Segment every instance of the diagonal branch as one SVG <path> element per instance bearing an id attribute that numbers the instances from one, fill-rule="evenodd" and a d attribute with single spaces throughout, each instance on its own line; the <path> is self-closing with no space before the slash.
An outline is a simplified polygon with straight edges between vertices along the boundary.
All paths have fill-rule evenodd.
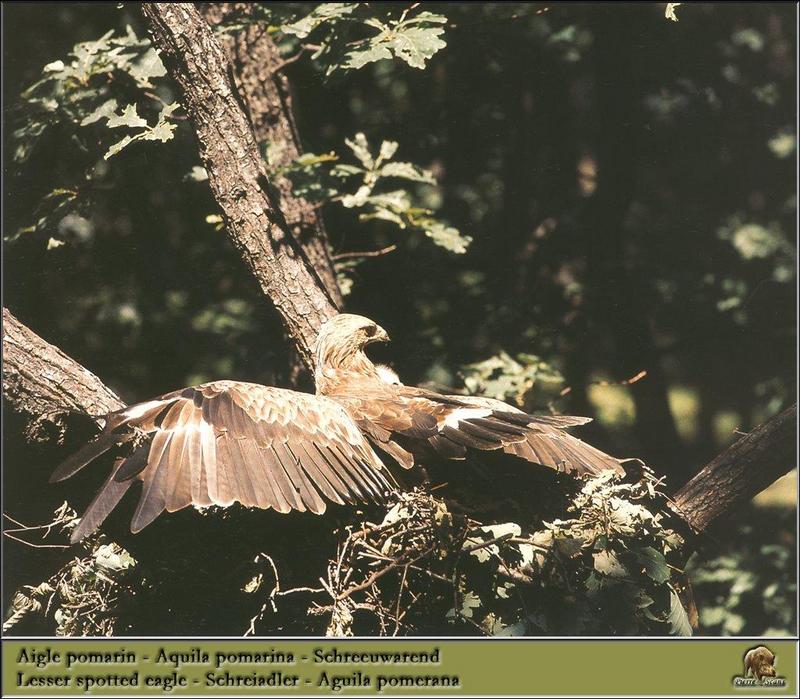
<path id="1" fill-rule="evenodd" d="M 713 521 L 748 501 L 797 465 L 797 406 L 794 404 L 741 438 L 702 469 L 675 495 L 676 504 L 688 522 L 698 530 L 703 530 Z"/>
<path id="2" fill-rule="evenodd" d="M 269 181 L 252 129 L 229 76 L 230 66 L 224 50 L 208 25 L 193 5 L 188 3 L 143 3 L 142 7 L 154 45 L 159 51 L 172 77 L 180 89 L 183 105 L 196 131 L 201 159 L 208 173 L 210 186 L 223 214 L 228 235 L 267 297 L 271 300 L 281 317 L 289 335 L 307 366 L 313 368 L 313 347 L 320 324 L 337 313 L 334 301 L 325 289 L 325 285 L 302 247 L 294 238 L 278 202 L 277 192 Z"/>
<path id="3" fill-rule="evenodd" d="M 33 440 L 45 440 L 54 426 L 59 437 L 64 426 L 63 419 L 65 414 L 73 412 L 90 415 L 98 424 L 100 417 L 125 405 L 114 392 L 92 373 L 56 347 L 48 343 L 18 320 L 4 307 L 3 312 L 3 391 L 5 401 L 27 420 L 26 435 Z"/>
<path id="4" fill-rule="evenodd" d="M 47 342 L 24 325 L 3 307 L 3 392 L 5 405 L 22 416 L 26 423 L 24 437 L 30 441 L 44 441 L 62 438 L 66 426 L 67 415 L 76 413 L 91 417 L 98 427 L 102 426 L 102 417 L 108 413 L 126 407 L 119 397 L 97 377 L 57 347 Z M 41 609 L 41 604 L 37 607 L 34 593 L 38 588 L 24 586 L 17 589 L 11 615 L 4 621 L 3 631 L 8 632 L 29 612 Z M 34 544 L 14 535 L 14 531 L 3 526 L 4 534 L 22 544 L 36 548 L 57 549 L 69 547 L 59 544 Z M 19 469 L 23 464 L 17 463 L 12 466 Z M 9 520 L 16 521 L 4 513 Z M 107 615 L 109 624 L 112 617 Z"/>

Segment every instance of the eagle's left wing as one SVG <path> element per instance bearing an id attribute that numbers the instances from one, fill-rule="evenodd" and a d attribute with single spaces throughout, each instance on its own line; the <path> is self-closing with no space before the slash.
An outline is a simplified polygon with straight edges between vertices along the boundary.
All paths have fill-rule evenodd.
<path id="1" fill-rule="evenodd" d="M 336 400 L 342 402 L 361 429 L 375 446 L 391 456 L 405 468 L 413 467 L 415 447 L 428 446 L 445 459 L 465 459 L 468 449 L 484 450 L 501 450 L 531 462 L 577 475 L 594 475 L 609 469 L 619 473 L 624 473 L 620 461 L 565 432 L 564 428 L 585 424 L 590 419 L 570 416 L 539 416 L 528 414 L 500 401 L 479 397 L 445 395 L 418 388 L 392 385 L 372 395 L 335 395 Z"/>

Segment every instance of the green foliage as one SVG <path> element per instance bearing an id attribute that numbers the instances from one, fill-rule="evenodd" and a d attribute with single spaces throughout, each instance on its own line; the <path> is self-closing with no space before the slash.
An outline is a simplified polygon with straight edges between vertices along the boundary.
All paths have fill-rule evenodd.
<path id="1" fill-rule="evenodd" d="M 416 5 L 404 10 L 398 19 L 391 18 L 392 9 L 369 3 L 322 3 L 304 15 L 300 9 L 292 13 L 285 8 L 259 7 L 250 21 L 266 20 L 273 26 L 275 31 L 304 42 L 308 40 L 317 43 L 307 44 L 313 51 L 312 58 L 322 66 L 326 75 L 360 69 L 369 64 L 385 60 L 397 59 L 414 68 L 424 69 L 431 58 L 447 44 L 442 38 L 447 17 L 427 10 L 415 13 Z M 246 25 L 237 17 L 222 30 L 235 31 Z"/>
<path id="2" fill-rule="evenodd" d="M 745 263 L 761 260 L 770 260 L 774 266 L 775 281 L 790 281 L 794 275 L 792 261 L 795 254 L 794 246 L 790 243 L 778 222 L 774 221 L 765 226 L 753 221 L 749 221 L 741 214 L 736 214 L 730 218 L 718 229 L 717 233 L 720 239 L 729 242 Z"/>
<path id="3" fill-rule="evenodd" d="M 563 378 L 558 371 L 538 356 L 522 353 L 513 358 L 505 352 L 500 353 L 485 360 L 467 365 L 462 368 L 465 386 L 470 393 L 506 401 L 523 408 L 528 407 L 535 402 L 541 403 L 542 396 L 552 396 L 563 384 Z M 531 395 L 535 390 L 537 395 Z"/>
<path id="4" fill-rule="evenodd" d="M 328 560 L 326 576 L 309 570 L 309 580 L 320 579 L 323 588 L 309 589 L 308 581 L 295 579 L 298 588 L 281 588 L 281 596 L 311 592 L 310 614 L 324 617 L 329 635 L 447 633 L 497 635 L 691 635 L 692 629 L 677 590 L 683 586 L 683 579 L 668 562 L 681 552 L 684 542 L 671 527 L 662 483 L 645 470 L 638 480 L 623 480 L 610 474 L 583 480 L 563 516 L 544 523 L 503 522 L 483 524 L 455 510 L 447 500 L 418 489 L 397 493 L 387 511 L 375 520 L 356 515 L 344 528 L 335 554 Z M 260 571 L 242 585 L 247 594 L 261 590 L 265 603 L 250 632 L 270 632 L 270 617 L 278 611 L 273 592 L 262 588 L 265 572 Z M 280 579 L 281 563 L 273 561 L 270 578 Z"/>
<path id="5" fill-rule="evenodd" d="M 82 121 L 81 125 L 95 122 L 102 118 L 107 118 L 106 127 L 111 128 L 124 127 L 141 130 L 131 135 L 127 135 L 112 145 L 104 155 L 105 160 L 118 153 L 131 143 L 138 140 L 167 142 L 172 139 L 176 125 L 169 122 L 170 115 L 180 107 L 177 103 L 168 104 L 163 106 L 159 114 L 157 123 L 153 126 L 149 126 L 146 120 L 140 117 L 137 113 L 135 105 L 127 105 L 121 114 L 112 113 L 108 116 L 108 111 L 116 108 L 116 100 L 112 99 Z"/>
<path id="6" fill-rule="evenodd" d="M 352 291 L 354 284 L 353 274 L 363 259 L 364 258 L 356 258 L 347 260 L 334 260 L 334 268 L 336 275 L 338 285 L 343 296 L 348 296 Z"/>
<path id="7" fill-rule="evenodd" d="M 66 216 L 83 214 L 89 206 L 88 195 L 106 171 L 94 163 L 97 141 L 109 143 L 104 156 L 106 160 L 135 141 L 170 141 L 177 126 L 171 119 L 179 104 L 166 104 L 155 92 L 153 81 L 166 75 L 166 71 L 148 39 L 140 39 L 129 25 L 124 35 L 117 36 L 111 30 L 95 41 L 82 42 L 74 46 L 67 61 L 57 60 L 42 68 L 42 77 L 23 92 L 14 112 L 14 121 L 20 125 L 11 133 L 15 164 L 23 168 L 41 141 L 52 132 L 62 133 L 85 170 L 70 173 L 71 183 L 59 182 L 37 203 L 34 221 L 6 234 L 6 239 L 13 240 L 26 233 L 36 233 L 48 236 L 48 249 L 54 249 L 65 242 L 58 228 Z M 139 107 L 156 116 L 152 127 L 139 113 Z M 116 128 L 132 131 L 118 140 Z"/>
<path id="8" fill-rule="evenodd" d="M 444 16 L 425 11 L 410 19 L 405 19 L 405 12 L 399 21 L 384 23 L 374 18 L 366 19 L 365 24 L 377 30 L 377 34 L 356 44 L 347 51 L 344 62 L 334 67 L 342 69 L 358 69 L 370 63 L 395 57 L 404 61 L 413 68 L 424 69 L 427 61 L 447 44 L 440 38 L 444 31 L 442 25 L 448 20 Z"/>
<path id="9" fill-rule="evenodd" d="M 389 189 L 391 183 L 398 181 L 434 186 L 436 181 L 431 173 L 410 162 L 393 160 L 399 146 L 395 141 L 382 141 L 377 153 L 373 152 L 364 133 L 359 132 L 351 139 L 344 140 L 358 164 L 340 162 L 340 157 L 334 153 L 320 155 L 304 154 L 280 172 L 289 178 L 297 195 L 314 202 L 337 202 L 347 209 L 357 210 L 361 221 L 377 220 L 386 221 L 403 230 L 422 232 L 437 245 L 457 254 L 465 253 L 472 238 L 434 217 L 431 210 L 414 205 L 411 193 L 405 189 Z"/>
<path id="10" fill-rule="evenodd" d="M 4 633 L 13 628 L 29 615 L 44 617 L 53 624 L 55 636 L 113 636 L 117 624 L 118 602 L 131 594 L 137 562 L 126 550 L 114 542 L 106 543 L 104 536 L 92 536 L 81 544 L 85 550 L 83 555 L 74 557 L 47 580 L 35 586 L 25 586 L 16 593 L 3 626 Z M 54 518 L 49 524 L 37 527 L 13 530 L 17 532 L 43 530 L 42 540 L 53 532 L 70 533 L 79 522 L 77 514 L 65 503 L 54 512 Z M 31 546 L 39 545 L 32 541 Z"/>
<path id="11" fill-rule="evenodd" d="M 661 483 L 646 471 L 636 483 L 623 482 L 611 473 L 587 480 L 569 508 L 569 518 L 546 523 L 544 528 L 529 533 L 516 523 L 483 526 L 469 531 L 463 546 L 466 561 L 459 570 L 459 606 L 450 610 L 451 619 L 467 618 L 491 635 L 567 634 L 572 635 L 635 635 L 650 634 L 691 635 L 692 630 L 674 584 L 672 570 L 668 562 L 685 544 L 665 520 L 666 502 Z"/>
<path id="12" fill-rule="evenodd" d="M 97 41 L 78 43 L 72 50 L 70 62 L 56 61 L 45 66 L 42 79 L 24 91 L 19 116 L 27 122 L 13 133 L 16 161 L 22 165 L 46 130 L 66 121 L 69 125 L 95 129 L 101 141 L 110 141 L 103 156 L 106 161 L 137 141 L 171 141 L 177 125 L 172 118 L 179 105 L 165 102 L 153 91 L 153 80 L 166 76 L 166 71 L 148 39 L 140 39 L 129 25 L 123 37 L 109 31 Z M 320 166 L 338 161 L 338 156 L 303 155 L 284 173 L 292 177 L 297 194 L 317 203 L 333 199 L 347 208 L 357 210 L 362 221 L 387 220 L 400 228 L 422 232 L 439 246 L 456 253 L 464 253 L 471 239 L 433 216 L 431 210 L 412 204 L 412 193 L 405 189 L 374 191 L 387 181 L 435 185 L 433 175 L 412 163 L 392 160 L 399 143 L 385 140 L 374 158 L 363 133 L 357 133 L 353 140 L 345 141 L 360 165 L 336 164 L 325 173 Z M 301 18 L 281 24 L 281 32 L 303 39 L 323 28 L 331 40 L 343 21 L 359 9 L 358 20 L 368 26 L 382 26 L 381 34 L 366 43 L 379 53 L 390 50 L 416 67 L 424 67 L 423 55 L 429 57 L 445 44 L 436 38 L 443 30 L 427 26 L 444 22 L 445 18 L 426 12 L 408 19 L 405 11 L 400 20 L 384 25 L 357 3 L 325 3 Z M 104 170 L 90 169 L 83 184 L 74 188 L 56 187 L 38 203 L 35 222 L 21 227 L 6 238 L 12 241 L 24 233 L 47 234 L 50 250 L 65 243 L 56 232 L 63 218 L 74 213 L 84 213 L 89 205 L 84 194 Z M 208 179 L 204 169 L 196 165 L 185 179 L 197 182 Z M 85 153 L 94 152 L 79 129 L 74 129 L 74 137 Z M 353 283 L 345 268 L 357 264 L 340 265 L 339 275 L 347 292 Z M 260 21 L 273 16 L 268 8 L 258 8 L 252 21 Z M 222 29 L 234 32 L 246 25 L 233 22 Z M 140 104 L 154 115 L 154 122 L 139 113 Z M 133 80 L 120 86 L 120 73 Z M 347 193 L 348 186 L 359 181 L 356 192 Z M 357 53 L 365 42 L 357 42 L 350 50 Z M 116 129 L 128 132 L 112 141 Z M 206 218 L 216 224 L 216 214 Z M 286 12 L 275 11 L 285 20 Z"/>
<path id="13" fill-rule="evenodd" d="M 19 236 L 30 233 L 38 233 L 57 232 L 60 224 L 76 207 L 76 201 L 78 197 L 77 189 L 56 188 L 44 196 L 38 204 L 34 212 L 34 220 L 32 224 L 21 227 L 5 238 L 10 241 L 16 240 Z M 60 238 L 52 236 L 48 238 L 48 250 L 58 247 L 64 243 Z"/>
<path id="14" fill-rule="evenodd" d="M 325 25 L 327 30 L 333 28 L 339 20 L 350 16 L 358 7 L 359 3 L 337 3 L 333 2 L 319 5 L 307 15 L 295 21 L 282 24 L 281 29 L 284 33 L 291 34 L 300 38 L 306 38 L 314 31 Z"/>
<path id="15" fill-rule="evenodd" d="M 767 144 L 772 153 L 779 159 L 784 159 L 789 157 L 796 151 L 797 143 L 796 135 L 786 130 L 781 130 L 769 139 Z"/>
<path id="16" fill-rule="evenodd" d="M 678 2 L 673 2 L 671 3 L 666 3 L 665 12 L 665 18 L 678 23 L 679 19 L 676 13 L 677 8 L 684 3 Z"/>
<path id="17" fill-rule="evenodd" d="M 759 521 L 746 513 L 732 530 L 733 535 L 724 551 L 714 556 L 694 556 L 687 567 L 698 604 L 701 625 L 705 634 L 714 635 L 761 636 L 792 635 L 795 629 L 797 592 L 796 569 L 796 547 L 790 542 L 773 540 L 774 531 L 782 531 L 780 519 L 775 513 L 769 513 Z M 793 517 L 783 517 L 784 523 L 793 526 Z M 793 536 L 787 531 L 782 537 Z"/>
<path id="18" fill-rule="evenodd" d="M 56 60 L 42 68 L 42 77 L 22 93 L 22 100 L 18 108 L 22 124 L 12 134 L 15 161 L 20 164 L 26 161 L 40 139 L 46 131 L 61 123 L 88 125 L 105 118 L 109 120 L 108 127 L 124 126 L 139 127 L 148 125 L 136 113 L 136 105 L 127 105 L 121 115 L 115 116 L 116 101 L 110 96 L 122 80 L 143 93 L 153 87 L 152 79 L 163 77 L 167 73 L 148 39 L 140 39 L 129 25 L 124 36 L 115 36 L 112 29 L 96 41 L 81 42 L 73 47 L 68 61 Z M 166 124 L 159 127 L 159 140 L 165 140 Z M 170 111 L 163 115 L 166 120 Z"/>
<path id="19" fill-rule="evenodd" d="M 768 274 L 771 282 L 779 284 L 793 283 L 796 277 L 795 259 L 796 250 L 785 234 L 780 223 L 775 221 L 765 225 L 747 220 L 743 214 L 736 214 L 728 219 L 717 231 L 718 237 L 730 245 L 738 255 L 740 262 L 736 265 L 732 265 L 727 275 L 720 280 L 708 274 L 705 280 L 708 285 L 716 288 L 718 310 L 732 313 L 735 321 L 741 325 L 748 323 L 747 301 L 755 289 L 765 282 L 764 273 Z"/>

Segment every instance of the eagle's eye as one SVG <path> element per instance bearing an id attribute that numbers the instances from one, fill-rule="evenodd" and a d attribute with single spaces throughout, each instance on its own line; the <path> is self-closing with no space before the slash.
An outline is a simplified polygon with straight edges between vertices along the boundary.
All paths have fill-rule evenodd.
<path id="1" fill-rule="evenodd" d="M 374 325 L 365 327 L 365 333 L 367 337 L 372 337 L 376 334 L 377 330 L 377 326 Z"/>

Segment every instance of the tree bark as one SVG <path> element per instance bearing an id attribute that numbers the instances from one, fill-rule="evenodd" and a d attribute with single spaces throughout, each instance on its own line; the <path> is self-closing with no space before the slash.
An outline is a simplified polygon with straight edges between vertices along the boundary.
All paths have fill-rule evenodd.
<path id="1" fill-rule="evenodd" d="M 42 441 L 53 437 L 53 430 L 60 437 L 64 428 L 64 416 L 69 413 L 79 413 L 89 415 L 100 426 L 102 416 L 125 406 L 118 396 L 92 373 L 56 347 L 48 343 L 16 319 L 5 307 L 3 313 L 3 396 L 10 406 L 27 420 L 26 439 Z"/>
<path id="2" fill-rule="evenodd" d="M 256 141 L 261 146 L 270 145 L 271 168 L 283 168 L 302 154 L 301 142 L 294 118 L 290 85 L 282 69 L 284 62 L 277 47 L 264 26 L 253 24 L 235 34 L 220 35 L 220 40 L 229 57 L 236 86 L 245 103 Z M 317 271 L 335 305 L 340 308 L 343 302 L 333 266 L 326 229 L 319 209 L 302 198 L 294 196 L 289 178 L 278 176 L 273 178 L 273 183 L 280 194 L 280 208 L 292 233 L 304 249 L 309 260 Z M 234 16 L 247 18 L 253 14 L 253 3 L 200 3 L 201 14 L 212 27 Z"/>
<path id="3" fill-rule="evenodd" d="M 679 490 L 674 499 L 683 517 L 696 529 L 702 531 L 713 521 L 749 500 L 796 466 L 797 408 L 796 403 L 741 438 L 702 469 L 685 485 Z"/>
<path id="4" fill-rule="evenodd" d="M 258 150 L 252 128 L 229 76 L 230 66 L 225 52 L 208 25 L 191 3 L 143 3 L 142 8 L 153 41 L 182 94 L 182 103 L 196 131 L 201 159 L 208 173 L 210 186 L 221 209 L 229 237 L 265 293 L 278 311 L 291 340 L 298 350 L 306 366 L 313 369 L 313 348 L 320 325 L 338 313 L 334 302 L 325 289 L 325 285 L 303 249 L 291 234 L 278 202 L 277 194 L 268 179 L 265 164 Z"/>

